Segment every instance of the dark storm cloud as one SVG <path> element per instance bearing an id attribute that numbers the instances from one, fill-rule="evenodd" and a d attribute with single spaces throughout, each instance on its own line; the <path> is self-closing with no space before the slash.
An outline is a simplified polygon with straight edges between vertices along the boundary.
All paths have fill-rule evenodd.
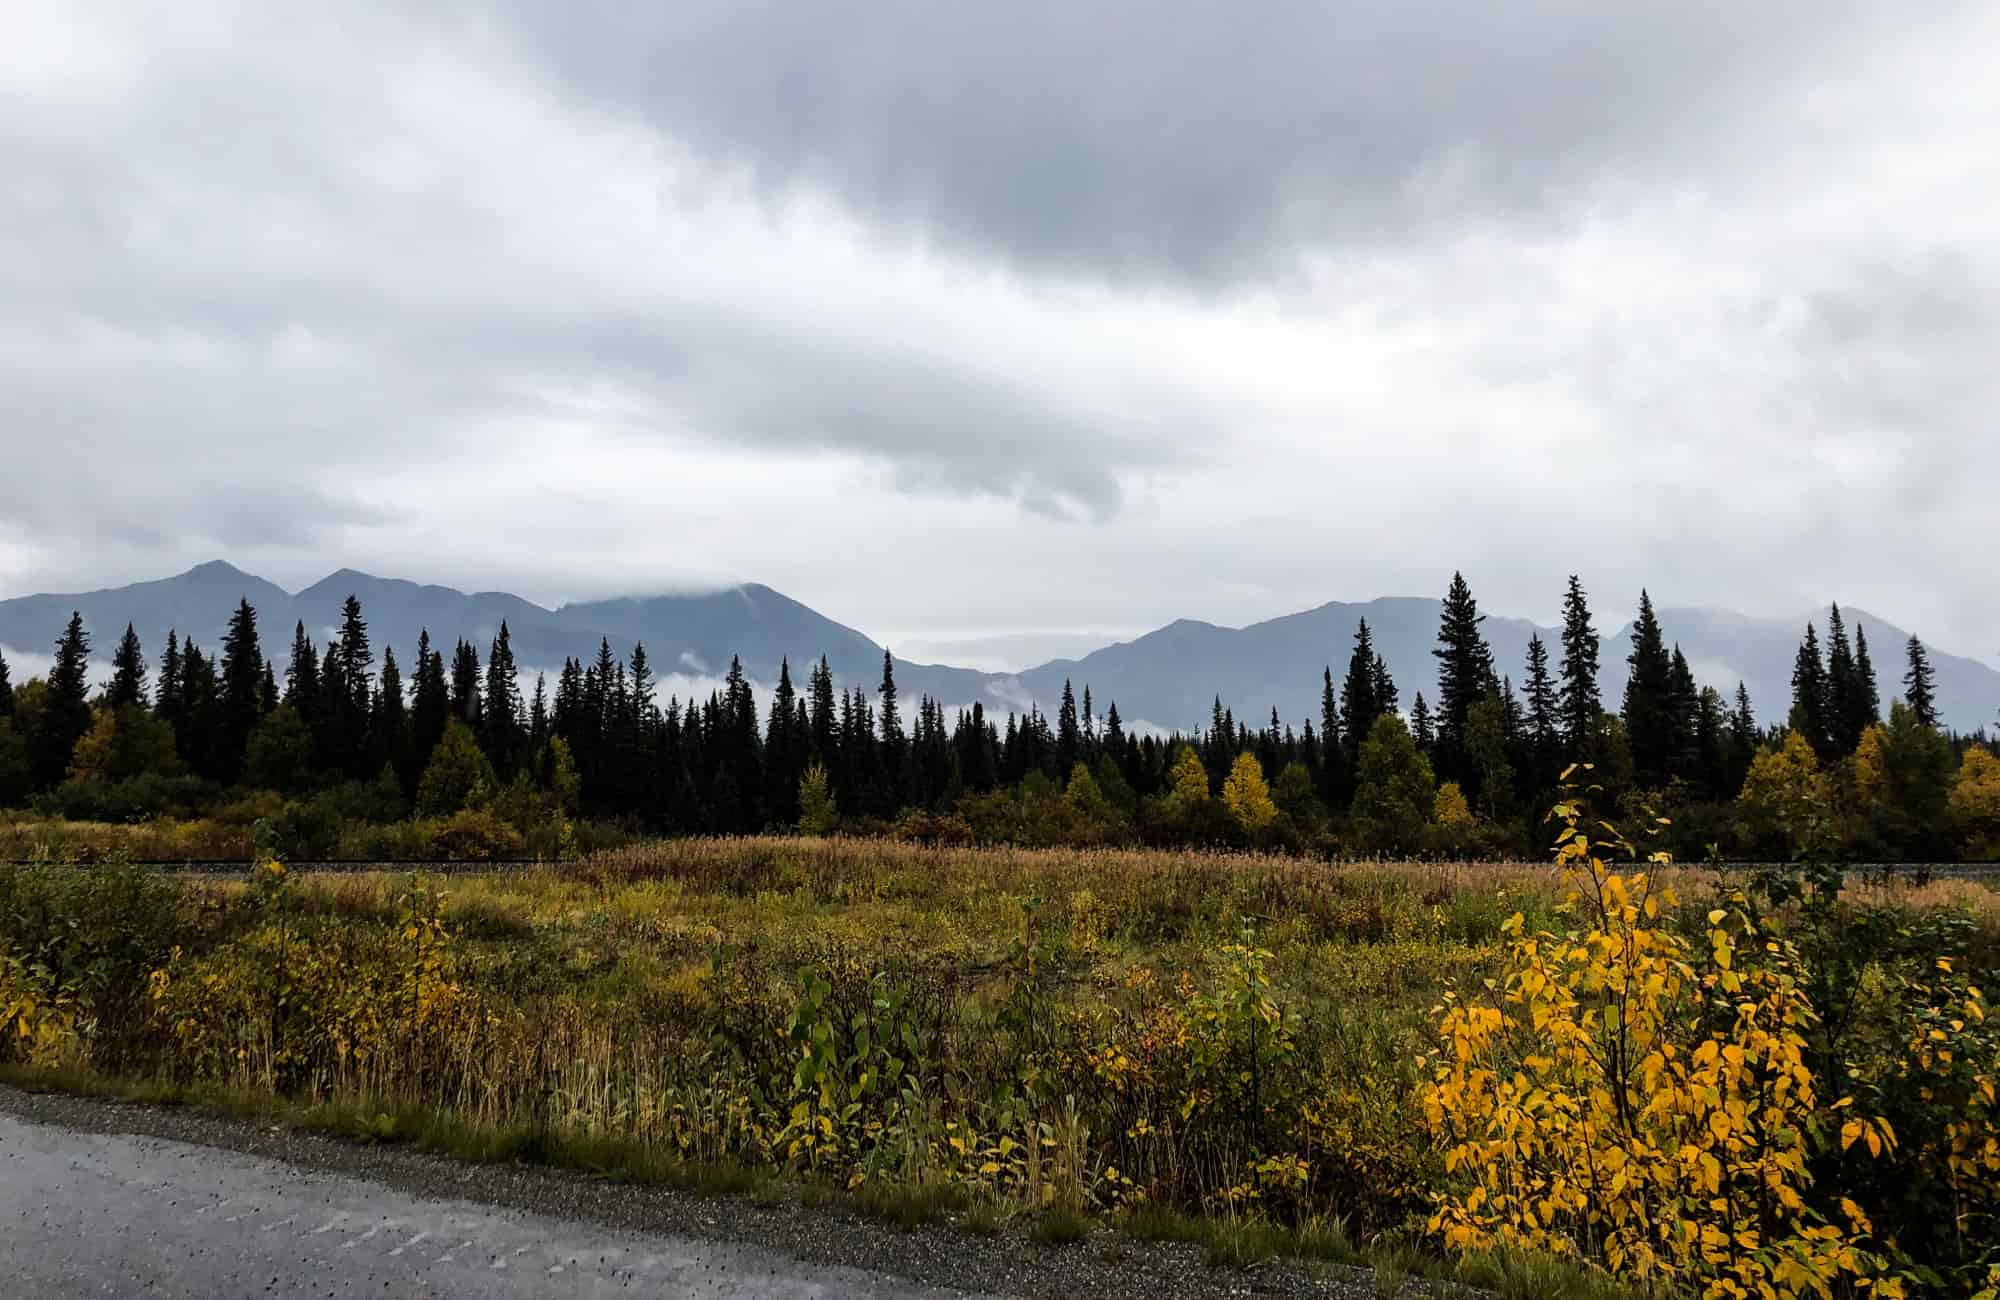
<path id="1" fill-rule="evenodd" d="M 1290 270 L 1302 253 L 1330 246 L 1392 243 L 1486 219 L 1554 222 L 1594 182 L 1666 183 L 1712 164 L 1714 147 L 1756 127 L 1756 106 L 1813 80 L 1828 49 L 1868 35 L 1857 19 L 1896 11 L 1857 0 L 1785 0 L 1752 6 L 1641 0 L 1637 3 L 1280 0 L 1264 4 L 1041 1 L 981 6 L 914 0 L 853 0 L 803 5 L 780 0 L 694 0 L 666 5 L 502 3 L 525 56 L 556 69 L 569 92 L 651 120 L 725 169 L 747 169 L 768 187 L 828 187 L 875 221 L 1018 263 L 1072 274 L 1220 282 Z"/>

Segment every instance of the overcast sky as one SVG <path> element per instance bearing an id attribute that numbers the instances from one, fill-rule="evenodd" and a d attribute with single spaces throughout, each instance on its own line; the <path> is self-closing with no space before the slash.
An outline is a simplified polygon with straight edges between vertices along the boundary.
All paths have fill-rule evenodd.
<path id="1" fill-rule="evenodd" d="M 127 583 L 218 556 L 295 588 L 339 566 L 559 600 L 757 579 L 911 653 L 946 642 L 991 664 L 1187 616 L 1234 624 L 1338 599 L 1439 592 L 1460 567 L 1487 609 L 1548 619 L 1576 569 L 1615 623 L 1637 596 L 1786 615 L 1834 597 L 1994 661 L 2000 425 L 2000 5 L 1810 1 L 1439 4 L 706 0 L 300 6 L 29 0 L 9 6 L 0 64 L 0 595 Z"/>

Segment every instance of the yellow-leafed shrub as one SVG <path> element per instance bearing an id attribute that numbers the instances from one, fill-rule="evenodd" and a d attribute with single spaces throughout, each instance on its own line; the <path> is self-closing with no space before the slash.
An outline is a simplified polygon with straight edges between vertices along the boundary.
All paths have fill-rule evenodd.
<path id="1" fill-rule="evenodd" d="M 1678 901 L 1644 869 L 1622 874 L 1605 863 L 1606 850 L 1633 851 L 1625 841 L 1595 842 L 1581 829 L 1578 805 L 1564 801 L 1551 816 L 1561 824 L 1557 856 L 1571 883 L 1566 931 L 1528 934 L 1521 916 L 1511 918 L 1502 976 L 1468 999 L 1452 993 L 1438 1012 L 1441 1038 L 1424 1104 L 1454 1186 L 1438 1196 L 1430 1227 L 1456 1250 L 1517 1247 L 1580 1257 L 1616 1273 L 1726 1296 L 1828 1296 L 1838 1289 L 1900 1295 L 1896 1281 L 1877 1281 L 1882 1263 L 1862 1246 L 1870 1226 L 1860 1209 L 1843 1200 L 1836 1222 L 1809 1209 L 1808 1133 L 1821 1098 L 1805 1060 L 1805 1031 L 1814 1017 L 1791 949 L 1776 941 L 1742 943 L 1750 920 L 1729 908 L 1710 911 L 1703 942 L 1692 942 L 1670 928 Z M 1853 1114 L 1842 1102 L 1847 1139 L 1878 1153 L 1895 1141 L 1886 1125 Z"/>

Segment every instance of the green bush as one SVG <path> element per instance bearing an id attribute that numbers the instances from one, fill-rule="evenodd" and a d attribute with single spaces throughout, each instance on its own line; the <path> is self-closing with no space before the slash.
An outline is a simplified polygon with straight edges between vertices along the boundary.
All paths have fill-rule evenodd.
<path id="1" fill-rule="evenodd" d="M 523 839 L 519 832 L 490 811 L 465 809 L 447 818 L 435 835 L 437 851 L 450 861 L 487 861 L 519 857 L 523 849 Z"/>

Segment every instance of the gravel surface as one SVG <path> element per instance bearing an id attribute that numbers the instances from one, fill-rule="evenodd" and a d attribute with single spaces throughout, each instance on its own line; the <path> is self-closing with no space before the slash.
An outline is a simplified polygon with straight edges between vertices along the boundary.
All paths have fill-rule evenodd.
<path id="1" fill-rule="evenodd" d="M 278 1294 L 872 1296 L 901 1300 L 960 1295 L 1048 1298 L 1375 1297 L 1374 1279 L 1363 1270 L 1312 1270 L 1281 1264 L 1245 1271 L 1209 1268 L 1198 1247 L 1139 1242 L 1105 1231 L 1072 1246 L 1037 1247 L 1017 1229 L 984 1239 L 943 1227 L 898 1231 L 829 1206 L 805 1207 L 789 1196 L 774 1205 L 619 1184 L 541 1167 L 466 1164 L 397 1147 L 369 1146 L 239 1120 L 0 1087 L 0 1258 L 31 1295 L 255 1295 Z"/>

